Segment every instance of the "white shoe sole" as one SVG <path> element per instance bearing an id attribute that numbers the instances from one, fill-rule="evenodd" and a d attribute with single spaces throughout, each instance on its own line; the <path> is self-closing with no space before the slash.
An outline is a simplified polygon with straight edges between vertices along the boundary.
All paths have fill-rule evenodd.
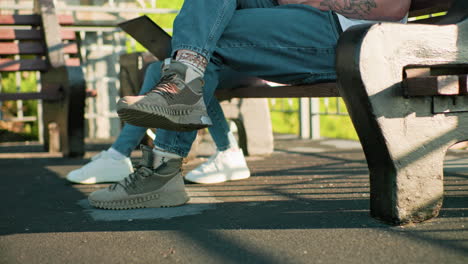
<path id="1" fill-rule="evenodd" d="M 250 171 L 247 169 L 234 173 L 232 173 L 232 175 L 226 177 L 226 175 L 220 173 L 208 176 L 201 175 L 199 176 L 195 176 L 187 175 L 183 178 L 186 180 L 193 183 L 206 184 L 212 184 L 225 182 L 229 181 L 233 181 L 246 179 L 250 177 Z"/>

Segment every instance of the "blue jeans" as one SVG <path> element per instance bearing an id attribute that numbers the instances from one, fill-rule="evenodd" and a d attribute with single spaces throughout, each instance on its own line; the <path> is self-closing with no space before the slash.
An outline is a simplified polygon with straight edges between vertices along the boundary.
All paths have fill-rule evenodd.
<path id="1" fill-rule="evenodd" d="M 215 143 L 218 150 L 222 151 L 231 147 L 231 143 L 228 138 L 229 128 L 222 109 L 217 99 L 213 97 L 211 101 L 207 105 L 207 110 L 209 115 L 213 122 L 213 125 L 209 127 L 209 131 Z M 131 152 L 137 147 L 145 134 L 147 128 L 135 126 L 129 124 L 125 124 L 118 137 L 112 146 L 115 149 L 126 156 L 130 156 Z M 160 71 L 162 62 L 157 61 L 148 66 L 144 76 L 144 80 L 139 94 L 144 94 L 151 90 L 159 81 L 161 75 Z M 185 134 L 166 130 L 162 133 L 169 133 L 173 135 L 174 140 L 183 142 L 191 145 L 196 136 L 196 133 Z M 244 77 L 237 73 L 224 67 L 219 73 L 221 80 L 226 79 L 230 80 Z M 159 128 L 156 133 L 160 135 Z M 210 79 L 211 81 L 215 81 L 215 79 Z"/>
<path id="2" fill-rule="evenodd" d="M 204 99 L 209 110 L 214 99 L 213 94 L 218 85 L 219 75 L 225 66 L 242 73 L 275 82 L 287 84 L 297 84 L 330 81 L 336 79 L 335 64 L 335 50 L 340 28 L 332 12 L 324 12 L 307 5 L 283 5 L 279 6 L 275 0 L 205 0 L 203 1 L 185 1 L 183 6 L 174 23 L 174 30 L 172 42 L 173 54 L 178 50 L 185 49 L 196 51 L 210 60 L 205 73 Z M 155 145 L 171 152 L 186 156 L 196 135 L 196 131 L 190 132 L 180 132 L 158 129 L 156 133 Z M 211 117 L 215 112 L 208 110 Z M 213 117 L 213 123 L 220 121 Z"/>

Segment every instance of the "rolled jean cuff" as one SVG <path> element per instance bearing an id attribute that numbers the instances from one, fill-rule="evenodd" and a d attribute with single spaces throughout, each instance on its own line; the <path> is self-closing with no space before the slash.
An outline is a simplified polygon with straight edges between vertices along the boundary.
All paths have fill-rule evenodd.
<path id="1" fill-rule="evenodd" d="M 154 143 L 155 146 L 168 152 L 174 153 L 182 157 L 187 157 L 190 150 L 183 150 L 183 149 L 166 144 L 155 139 L 153 143 Z"/>
<path id="2" fill-rule="evenodd" d="M 219 151 L 223 151 L 227 150 L 231 148 L 231 146 L 229 143 L 228 145 L 218 146 L 217 145 L 217 150 Z"/>
<path id="3" fill-rule="evenodd" d="M 201 55 L 207 59 L 207 61 L 209 61 L 211 57 L 211 55 L 209 51 L 208 50 L 193 46 L 189 45 L 182 44 L 178 44 L 174 46 L 173 45 L 171 57 L 174 58 L 177 51 L 185 49 L 186 50 L 190 50 L 195 52 Z"/>

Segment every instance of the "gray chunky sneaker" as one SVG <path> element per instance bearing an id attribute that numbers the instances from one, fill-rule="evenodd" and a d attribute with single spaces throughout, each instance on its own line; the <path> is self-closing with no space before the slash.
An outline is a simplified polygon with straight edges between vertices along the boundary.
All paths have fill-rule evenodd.
<path id="1" fill-rule="evenodd" d="M 189 199 L 184 186 L 183 179 L 181 174 L 182 158 L 168 158 L 163 156 L 159 157 L 155 156 L 151 148 L 142 145 L 143 157 L 138 169 L 123 180 L 106 188 L 91 193 L 88 199 L 92 206 L 105 209 L 129 209 L 140 208 L 169 207 L 181 205 L 185 204 Z"/>
<path id="2" fill-rule="evenodd" d="M 162 77 L 160 81 L 151 91 L 144 95 L 134 96 L 127 96 L 120 99 L 117 105 L 117 111 L 120 119 L 132 125 L 150 128 L 160 128 L 178 131 L 190 131 L 203 128 L 212 125 L 211 121 L 208 116 L 205 103 L 202 95 L 204 82 L 202 78 L 193 78 L 188 67 L 182 63 L 167 58 L 162 65 Z"/>

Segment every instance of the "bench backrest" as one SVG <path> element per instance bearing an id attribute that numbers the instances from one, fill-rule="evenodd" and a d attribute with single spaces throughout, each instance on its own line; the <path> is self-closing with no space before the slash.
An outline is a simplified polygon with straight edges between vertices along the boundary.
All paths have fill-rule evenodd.
<path id="1" fill-rule="evenodd" d="M 46 71 L 51 67 L 58 67 L 64 64 L 68 66 L 80 66 L 79 50 L 77 42 L 77 37 L 74 31 L 60 27 L 60 26 L 73 24 L 73 17 L 66 15 L 57 16 L 40 12 L 39 14 L 25 15 L 0 15 L 0 72 L 29 71 Z M 54 21 L 58 21 L 54 26 Z"/>
<path id="2" fill-rule="evenodd" d="M 80 66 L 80 53 L 78 44 L 79 40 L 78 35 L 72 30 L 62 27 L 72 25 L 74 21 L 72 16 L 68 15 L 56 15 L 53 0 L 34 0 L 34 10 L 33 14 L 23 15 L 0 15 L 0 72 L 38 71 L 42 72 L 41 77 L 41 83 L 42 87 L 39 92 L 28 92 L 6 93 L 0 92 L 0 101 L 19 100 L 45 100 L 58 101 L 64 99 L 64 92 L 63 85 L 71 78 L 68 74 L 68 70 L 64 67 L 72 68 L 76 68 Z M 82 74 L 78 71 L 76 74 L 81 79 Z"/>

